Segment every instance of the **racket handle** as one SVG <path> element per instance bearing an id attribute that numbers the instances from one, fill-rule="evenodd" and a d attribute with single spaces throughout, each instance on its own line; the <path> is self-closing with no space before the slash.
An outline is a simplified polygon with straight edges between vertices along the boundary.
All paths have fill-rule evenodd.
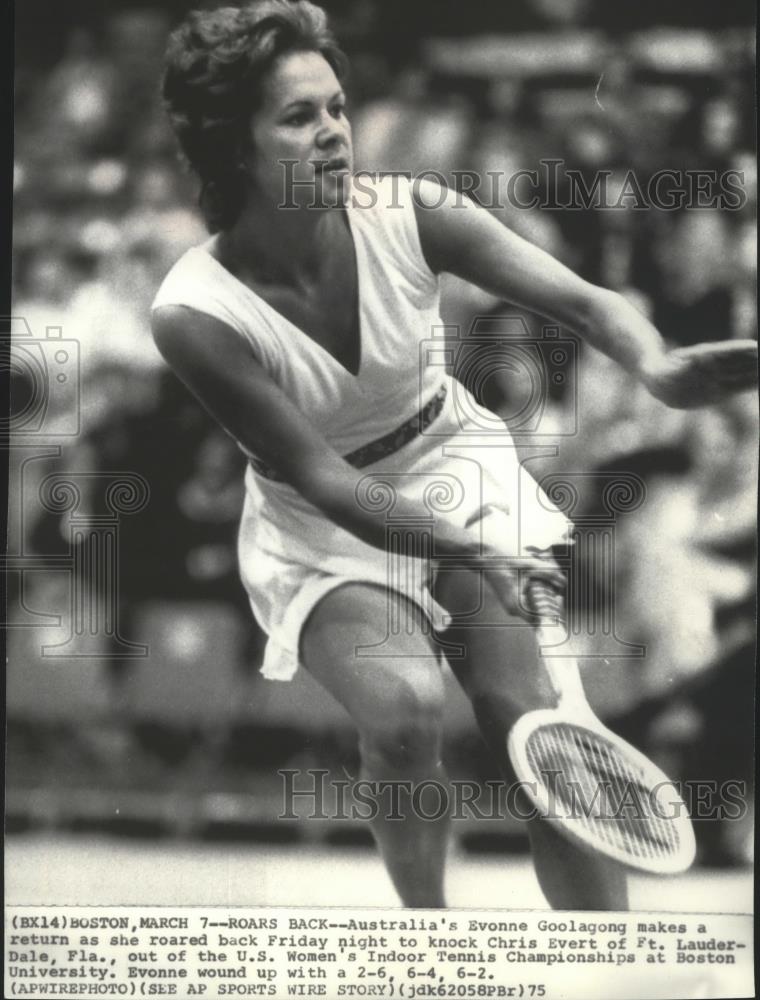
<path id="1" fill-rule="evenodd" d="M 572 713 L 578 720 L 588 717 L 593 717 L 586 698 L 577 662 L 573 655 L 547 656 L 542 654 L 544 664 L 551 684 L 558 701 L 558 706 Z M 556 628 L 564 629 L 564 595 L 549 583 L 540 579 L 531 579 L 525 589 L 531 611 L 539 617 L 537 637 L 539 647 L 556 645 L 557 637 Z"/>
<path id="2" fill-rule="evenodd" d="M 546 581 L 539 579 L 531 579 L 528 583 L 526 590 L 530 610 L 540 618 L 540 628 L 554 626 L 564 623 L 564 595 Z"/>

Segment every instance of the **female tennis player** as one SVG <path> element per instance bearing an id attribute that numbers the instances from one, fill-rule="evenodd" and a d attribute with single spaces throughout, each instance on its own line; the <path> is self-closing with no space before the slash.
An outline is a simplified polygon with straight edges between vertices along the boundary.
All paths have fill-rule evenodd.
<path id="1" fill-rule="evenodd" d="M 166 103 L 182 149 L 201 182 L 200 203 L 212 238 L 184 254 L 167 276 L 153 304 L 153 337 L 168 363 L 249 457 L 239 547 L 241 574 L 256 618 L 269 635 L 262 673 L 286 682 L 301 665 L 345 706 L 359 730 L 363 777 L 371 781 L 445 780 L 441 758 L 444 691 L 442 664 L 430 637 L 449 613 L 454 623 L 442 637 L 464 652 L 450 663 L 472 703 L 482 732 L 505 768 L 505 733 L 525 711 L 552 705 L 551 687 L 538 660 L 531 628 L 504 628 L 519 621 L 517 558 L 533 575 L 561 588 L 560 570 L 542 553 L 568 537 L 569 525 L 520 467 L 510 447 L 493 447 L 493 417 L 419 348 L 439 324 L 439 274 L 448 271 L 568 327 L 615 360 L 666 404 L 688 407 L 716 401 L 747 382 L 752 346 L 742 342 L 666 353 L 658 332 L 620 296 L 589 284 L 504 227 L 472 202 L 398 178 L 353 178 L 351 133 L 344 94 L 345 60 L 327 29 L 325 13 L 305 0 L 261 0 L 239 7 L 192 13 L 170 38 L 164 84 Z M 579 848 L 539 818 L 528 823 L 537 877 L 550 904 L 557 908 L 624 909 L 627 904 L 624 868 Z M 378 817 L 372 829 L 400 899 L 411 907 L 443 907 L 447 823 L 428 821 L 407 808 L 404 822 Z M 385 547 L 389 517 L 402 524 L 412 548 L 390 565 Z M 478 516 L 493 507 L 502 512 L 499 539 L 483 542 Z M 433 574 L 420 554 L 437 496 Z M 439 565 L 447 556 L 460 558 L 466 568 Z"/>

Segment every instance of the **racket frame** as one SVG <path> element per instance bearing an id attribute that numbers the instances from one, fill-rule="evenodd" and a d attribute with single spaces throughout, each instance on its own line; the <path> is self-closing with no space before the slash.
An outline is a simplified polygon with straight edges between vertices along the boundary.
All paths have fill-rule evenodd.
<path id="1" fill-rule="evenodd" d="M 607 856 L 631 868 L 654 874 L 680 874 L 690 867 L 696 855 L 696 844 L 692 823 L 685 805 L 671 780 L 645 755 L 605 726 L 594 713 L 587 701 L 576 659 L 571 655 L 544 655 L 543 648 L 557 646 L 557 633 L 564 641 L 565 633 L 562 627 L 562 595 L 541 580 L 531 580 L 526 589 L 530 605 L 540 620 L 537 632 L 538 646 L 557 700 L 557 707 L 527 712 L 518 719 L 508 734 L 507 749 L 515 772 L 526 794 L 539 813 L 576 844 Z M 559 724 L 581 727 L 611 744 L 641 777 L 641 783 L 650 790 L 658 789 L 655 798 L 664 822 L 674 825 L 679 847 L 668 856 L 639 858 L 609 843 L 604 843 L 580 822 L 557 815 L 557 804 L 545 782 L 537 781 L 527 753 L 528 736 L 540 727 Z"/>

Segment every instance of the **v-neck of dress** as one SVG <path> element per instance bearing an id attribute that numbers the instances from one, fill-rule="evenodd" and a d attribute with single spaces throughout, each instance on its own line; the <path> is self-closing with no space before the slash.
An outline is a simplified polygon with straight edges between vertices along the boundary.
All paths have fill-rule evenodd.
<path id="1" fill-rule="evenodd" d="M 248 293 L 264 311 L 268 311 L 275 319 L 285 324 L 301 338 L 322 354 L 326 356 L 335 367 L 346 376 L 354 380 L 359 380 L 365 368 L 366 343 L 363 316 L 362 263 L 359 256 L 363 251 L 360 247 L 361 242 L 357 237 L 351 214 L 351 208 L 347 206 L 345 211 L 349 235 L 352 243 L 356 274 L 356 304 L 357 334 L 359 342 L 358 366 L 356 372 L 351 371 L 327 348 L 291 320 L 227 268 L 208 248 L 217 240 L 215 236 L 199 247 L 221 270 Z"/>

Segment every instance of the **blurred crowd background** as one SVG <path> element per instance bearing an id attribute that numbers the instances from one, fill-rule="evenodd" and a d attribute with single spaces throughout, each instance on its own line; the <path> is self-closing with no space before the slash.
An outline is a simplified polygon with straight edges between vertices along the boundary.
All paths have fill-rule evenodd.
<path id="1" fill-rule="evenodd" d="M 242 456 L 164 366 L 150 339 L 148 316 L 151 299 L 172 262 L 206 235 L 195 206 L 196 185 L 181 164 L 160 103 L 159 84 L 166 34 L 187 7 L 177 0 L 149 3 L 28 0 L 17 8 L 14 264 L 14 314 L 29 324 L 19 350 L 42 365 L 44 417 L 29 423 L 35 389 L 21 366 L 15 374 L 10 550 L 19 556 L 10 575 L 8 703 L 9 829 L 63 828 L 157 835 L 301 838 L 305 825 L 278 823 L 278 767 L 324 767 L 356 773 L 355 738 L 344 713 L 302 675 L 292 686 L 264 682 L 257 673 L 263 642 L 237 578 L 234 541 L 242 499 Z M 325 4 L 353 64 L 349 88 L 358 166 L 374 170 L 516 172 L 555 158 L 589 178 L 606 169 L 620 182 L 630 168 L 644 181 L 659 169 L 741 171 L 745 196 L 741 209 L 499 210 L 505 222 L 588 278 L 627 294 L 673 344 L 756 336 L 756 182 L 754 116 L 754 5 L 748 0 L 660 0 L 616 5 L 597 0 L 512 0 L 504 4 L 337 0 Z M 562 388 L 547 398 L 537 435 L 521 433 L 521 445 L 557 443 L 560 455 L 533 464 L 533 473 L 633 472 L 646 483 L 647 502 L 615 520 L 615 566 L 597 585 L 615 596 L 617 636 L 645 647 L 648 655 L 605 658 L 600 636 L 586 636 L 588 689 L 599 712 L 679 778 L 721 781 L 752 779 L 757 402 L 745 395 L 720 408 L 685 412 L 666 411 L 593 350 L 581 350 Z M 55 655 L 72 628 L 72 564 L 85 528 L 103 518 L 103 478 L 129 472 L 144 477 L 151 495 L 143 510 L 118 516 L 118 627 L 121 639 L 149 646 L 148 658 L 135 657 L 109 632 Z M 463 701 L 452 687 L 447 756 L 454 776 L 495 778 Z M 749 823 L 697 823 L 703 862 L 739 864 L 750 858 Z M 450 278 L 445 279 L 445 319 L 467 331 L 476 317 L 516 315 L 514 308 Z M 37 499 L 45 477 L 74 473 L 83 493 L 76 513 L 52 511 Z M 78 363 L 78 398 L 63 392 L 52 375 L 56 345 L 45 331 L 60 327 L 70 364 Z M 520 410 L 523 387 L 502 377 L 482 390 L 507 420 Z M 327 840 L 369 842 L 367 829 L 331 825 Z M 515 830 L 492 824 L 487 833 L 496 847 L 522 844 Z M 528 337 L 541 341 L 541 320 L 526 314 Z M 583 495 L 574 516 L 593 513 L 595 497 Z M 473 847 L 485 842 L 482 828 L 462 833 Z M 74 405 L 82 418 L 77 434 L 68 431 Z"/>

